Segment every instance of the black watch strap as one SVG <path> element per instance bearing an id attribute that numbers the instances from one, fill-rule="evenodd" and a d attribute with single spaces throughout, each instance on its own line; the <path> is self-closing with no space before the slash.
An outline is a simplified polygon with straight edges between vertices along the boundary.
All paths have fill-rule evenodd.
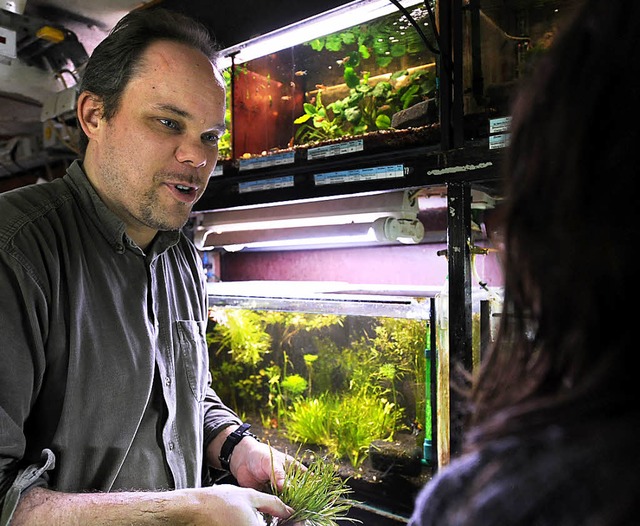
<path id="1" fill-rule="evenodd" d="M 249 436 L 257 439 L 258 438 L 247 430 L 252 426 L 247 423 L 245 423 L 228 435 L 220 450 L 219 460 L 222 468 L 227 471 L 230 471 L 230 462 L 231 456 L 235 447 L 244 437 Z"/>

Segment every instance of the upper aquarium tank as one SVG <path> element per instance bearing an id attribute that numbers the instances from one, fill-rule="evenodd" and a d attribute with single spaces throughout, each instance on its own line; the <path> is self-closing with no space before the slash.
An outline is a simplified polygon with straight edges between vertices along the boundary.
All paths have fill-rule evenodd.
<path id="1" fill-rule="evenodd" d="M 390 2 L 353 2 L 249 43 L 241 44 L 223 52 L 226 56 L 230 109 L 229 121 L 230 131 L 221 151 L 221 157 L 248 158 L 278 151 L 297 149 L 303 146 L 392 129 L 403 121 L 402 112 L 422 102 L 420 115 L 404 116 L 404 122 L 410 119 L 422 126 L 437 122 L 436 95 L 436 46 L 433 28 L 435 16 L 432 6 L 414 0 L 402 2 L 402 11 Z M 275 39 L 275 50 L 269 53 L 269 47 Z"/>
<path id="2" fill-rule="evenodd" d="M 444 27 L 439 1 L 357 0 L 311 18 L 223 50 L 221 56 L 228 87 L 227 132 L 220 143 L 220 159 L 237 160 L 242 170 L 315 159 L 335 154 L 374 149 L 397 149 L 409 146 L 441 143 L 441 121 L 451 118 L 457 104 L 462 106 L 465 139 L 492 137 L 498 148 L 508 126 L 509 99 L 515 85 L 550 43 L 562 19 L 570 13 L 577 0 L 463 1 L 461 17 L 445 18 L 450 26 Z M 454 85 L 458 91 L 447 103 L 441 92 L 444 86 Z M 278 158 L 269 162 L 259 158 L 276 154 Z M 456 52 L 462 60 L 454 61 Z"/>

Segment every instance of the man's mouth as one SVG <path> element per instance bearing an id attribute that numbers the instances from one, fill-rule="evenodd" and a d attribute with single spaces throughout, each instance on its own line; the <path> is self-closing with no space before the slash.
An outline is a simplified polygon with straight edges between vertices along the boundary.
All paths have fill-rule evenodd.
<path id="1" fill-rule="evenodd" d="M 174 197 L 179 201 L 185 203 L 193 203 L 197 196 L 198 188 L 197 186 L 181 183 L 167 183 L 166 185 L 171 191 Z"/>
<path id="2" fill-rule="evenodd" d="M 184 194 L 188 194 L 192 193 L 196 191 L 196 188 L 191 186 L 181 184 L 178 184 L 174 185 L 177 190 Z"/>

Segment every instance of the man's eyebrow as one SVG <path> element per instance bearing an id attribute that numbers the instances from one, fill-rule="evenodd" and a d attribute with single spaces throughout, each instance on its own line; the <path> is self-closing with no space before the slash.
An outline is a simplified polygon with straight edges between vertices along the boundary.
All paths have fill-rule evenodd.
<path id="1" fill-rule="evenodd" d="M 170 104 L 160 104 L 156 106 L 158 110 L 166 111 L 185 118 L 190 118 L 193 116 L 189 112 Z"/>

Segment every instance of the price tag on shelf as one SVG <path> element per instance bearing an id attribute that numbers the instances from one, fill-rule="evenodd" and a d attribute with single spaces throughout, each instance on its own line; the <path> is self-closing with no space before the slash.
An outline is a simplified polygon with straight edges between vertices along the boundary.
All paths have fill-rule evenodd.
<path id="1" fill-rule="evenodd" d="M 401 165 L 395 165 L 358 169 L 322 173 L 314 175 L 314 181 L 316 186 L 344 183 L 356 182 L 404 177 L 404 167 Z"/>

